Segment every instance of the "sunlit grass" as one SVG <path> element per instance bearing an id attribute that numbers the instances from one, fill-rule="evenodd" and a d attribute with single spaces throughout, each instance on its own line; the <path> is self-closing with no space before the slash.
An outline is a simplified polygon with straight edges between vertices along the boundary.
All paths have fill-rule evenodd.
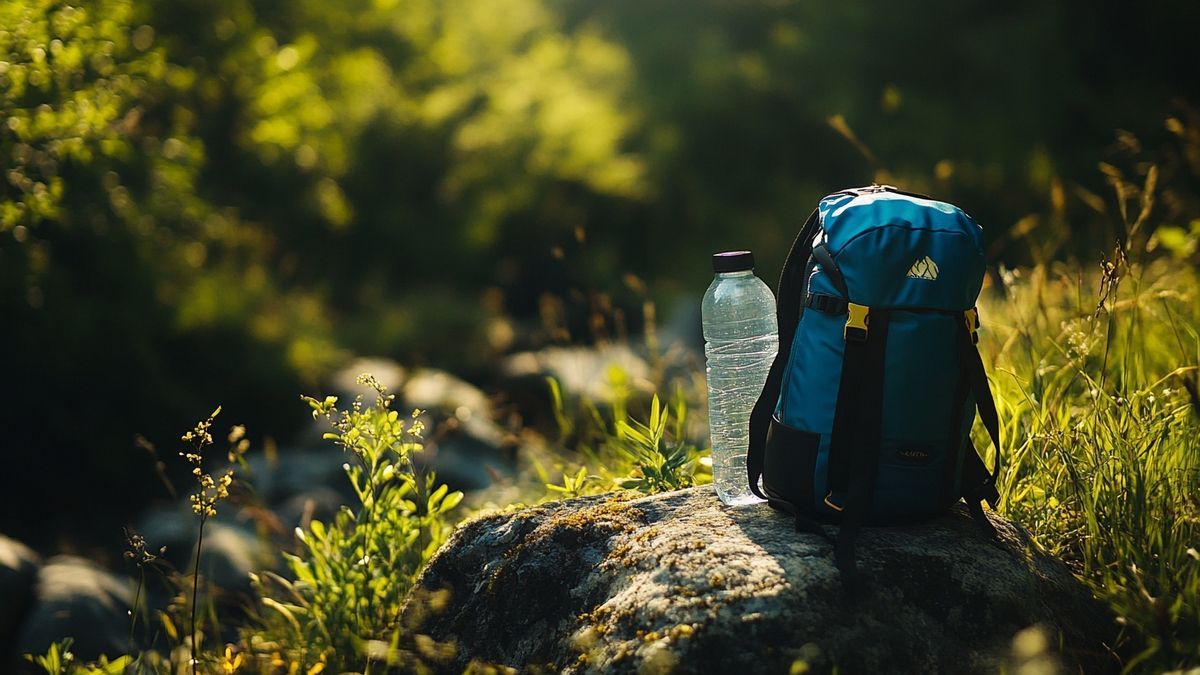
<path id="1" fill-rule="evenodd" d="M 1188 266 L 1162 261 L 1111 270 L 1125 278 L 1082 273 L 1077 267 L 1062 265 L 1004 274 L 1007 297 L 989 293 L 981 310 L 989 330 L 983 344 L 1002 420 L 1006 468 L 1002 478 L 1002 512 L 1027 527 L 1039 545 L 1068 564 L 1114 612 L 1122 628 L 1118 649 L 1130 669 L 1160 669 L 1195 664 L 1200 657 L 1200 412 L 1197 389 L 1200 346 L 1196 272 Z M 1101 305 L 1101 285 L 1112 288 Z"/>

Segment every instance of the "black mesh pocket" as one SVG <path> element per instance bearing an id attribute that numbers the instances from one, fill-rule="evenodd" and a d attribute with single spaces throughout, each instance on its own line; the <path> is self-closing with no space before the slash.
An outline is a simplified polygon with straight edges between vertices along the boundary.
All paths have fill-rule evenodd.
<path id="1" fill-rule="evenodd" d="M 814 510 L 813 479 L 820 438 L 818 433 L 799 430 L 788 426 L 773 418 L 769 426 L 765 447 L 763 478 L 763 486 L 770 499 L 784 501 L 801 511 L 810 512 Z"/>

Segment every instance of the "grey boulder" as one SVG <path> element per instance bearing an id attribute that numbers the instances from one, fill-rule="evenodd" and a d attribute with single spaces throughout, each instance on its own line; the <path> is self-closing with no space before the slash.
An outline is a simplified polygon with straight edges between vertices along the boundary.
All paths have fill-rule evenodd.
<path id="1" fill-rule="evenodd" d="M 227 506 L 219 506 L 219 519 L 211 519 L 206 523 L 198 570 L 206 583 L 219 589 L 226 595 L 245 596 L 252 592 L 250 575 L 257 571 L 276 568 L 276 555 L 271 545 L 260 538 L 248 524 L 234 522 L 229 514 L 233 509 Z M 150 512 L 142 521 L 138 530 L 153 550 L 165 545 L 164 560 L 180 573 L 190 575 L 195 565 L 198 519 L 188 508 L 183 506 Z M 240 598 L 231 598 L 233 606 L 240 604 Z"/>
<path id="2" fill-rule="evenodd" d="M 120 578 L 84 559 L 65 555 L 52 558 L 38 571 L 36 598 L 16 641 L 16 653 L 44 654 L 51 644 L 66 637 L 73 637 L 72 651 L 80 661 L 94 660 L 102 654 L 112 656 L 128 653 L 131 645 L 129 641 L 130 611 L 133 595 L 132 582 Z"/>
<path id="3" fill-rule="evenodd" d="M 992 515 L 999 536 L 993 541 L 959 508 L 933 520 L 901 527 L 864 528 L 857 543 L 861 592 L 848 595 L 833 561 L 831 544 L 817 535 L 796 533 L 791 520 L 762 504 L 732 509 L 720 505 L 709 486 L 633 499 L 626 495 L 587 497 L 472 519 L 460 527 L 426 568 L 406 612 L 422 635 L 454 646 L 453 657 L 440 665 L 451 672 L 472 661 L 571 672 L 795 672 L 910 672 L 993 673 L 1029 656 L 1013 646 L 1044 644 L 1049 658 L 1071 669 L 1101 672 L 1117 668 L 1104 647 L 1113 637 L 1114 620 L 1060 562 L 1038 552 L 1021 528 Z"/>

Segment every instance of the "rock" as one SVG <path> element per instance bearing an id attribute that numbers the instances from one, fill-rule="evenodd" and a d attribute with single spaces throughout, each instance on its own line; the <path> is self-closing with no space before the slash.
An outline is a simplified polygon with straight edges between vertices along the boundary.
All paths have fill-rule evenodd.
<path id="1" fill-rule="evenodd" d="M 501 407 L 518 420 L 521 426 L 539 429 L 543 434 L 552 435 L 558 432 L 558 420 L 548 378 L 553 378 L 560 388 L 567 414 L 583 413 L 582 408 L 574 403 L 580 400 L 590 401 L 603 411 L 615 397 L 614 377 L 627 394 L 648 401 L 655 391 L 650 365 L 634 351 L 623 345 L 610 345 L 601 347 L 550 347 L 537 351 L 522 352 L 510 355 L 501 363 L 498 387 L 500 393 Z"/>
<path id="2" fill-rule="evenodd" d="M 703 353 L 704 343 L 701 308 L 702 295 L 687 293 L 672 298 L 666 304 L 665 319 L 659 329 L 659 337 L 663 345 L 680 345 L 694 352 Z"/>
<path id="3" fill-rule="evenodd" d="M 311 520 L 318 520 L 324 523 L 330 523 L 342 506 L 351 504 L 344 493 L 327 487 L 318 486 L 287 499 L 272 510 L 278 519 L 283 533 L 292 533 L 296 527 L 307 528 Z M 348 482 L 348 477 L 342 479 Z"/>
<path id="4" fill-rule="evenodd" d="M 436 470 L 440 482 L 445 482 L 453 489 L 470 491 L 486 488 L 492 483 L 492 476 L 513 473 L 511 444 L 505 432 L 492 420 L 488 398 L 483 391 L 471 384 L 446 372 L 432 369 L 420 369 L 411 374 L 400 393 L 402 404 L 392 406 L 401 411 L 416 409 L 424 411 L 421 420 L 426 425 L 425 452 L 417 457 L 418 461 Z"/>
<path id="5" fill-rule="evenodd" d="M 456 660 L 444 667 L 459 670 L 470 661 L 571 672 L 787 672 L 801 662 L 812 672 L 997 672 L 1008 660 L 1015 635 L 1033 625 L 1044 627 L 1064 648 L 1058 656 L 1071 668 L 1097 673 L 1117 668 L 1102 646 L 1113 637 L 1113 619 L 1060 562 L 1036 552 L 1025 532 L 996 516 L 997 541 L 988 540 L 962 509 L 917 525 L 863 529 L 858 544 L 862 594 L 851 598 L 842 586 L 829 543 L 817 535 L 796 533 L 791 520 L 763 504 L 734 509 L 721 506 L 708 486 L 636 499 L 624 495 L 589 497 L 477 518 L 462 525 L 430 563 L 418 583 L 417 599 L 448 590 L 450 599 L 433 603 L 409 602 L 408 618 L 422 620 L 418 631 L 437 641 L 457 644 Z"/>
<path id="6" fill-rule="evenodd" d="M 335 395 L 339 396 L 340 401 L 348 405 L 358 395 L 362 395 L 364 401 L 369 404 L 374 400 L 375 394 L 374 390 L 357 382 L 359 375 L 370 374 L 382 385 L 393 393 L 399 390 L 405 380 L 405 369 L 393 360 L 380 357 L 361 357 L 356 359 L 336 372 L 332 379 Z"/>
<path id="7" fill-rule="evenodd" d="M 87 560 L 71 556 L 57 556 L 49 560 L 38 572 L 36 596 L 33 606 L 17 638 L 15 653 L 44 654 L 51 644 L 66 637 L 73 638 L 72 650 L 78 661 L 96 660 L 102 654 L 116 656 L 129 651 L 130 609 L 133 597 L 133 583 L 113 575 Z"/>
<path id="8" fill-rule="evenodd" d="M 526 352 L 514 354 L 506 358 L 501 366 L 502 373 L 508 378 L 521 378 L 531 376 L 556 378 L 565 395 L 581 397 L 593 401 L 606 401 L 612 398 L 612 374 L 619 371 L 635 391 L 653 392 L 654 387 L 650 379 L 650 367 L 644 359 L 627 347 L 620 345 L 610 345 L 603 347 L 551 347 L 535 352 Z"/>
<path id="9" fill-rule="evenodd" d="M 318 488 L 333 490 L 342 496 L 342 503 L 349 504 L 355 498 L 352 487 L 342 466 L 354 460 L 353 456 L 344 451 L 332 441 L 321 440 L 318 445 L 308 449 L 296 448 L 281 450 L 273 461 L 258 453 L 249 458 L 250 473 L 247 478 L 253 485 L 258 496 L 268 505 L 274 507 L 283 504 L 296 496 Z"/>
<path id="10" fill-rule="evenodd" d="M 237 625 L 244 623 L 253 593 L 251 574 L 280 568 L 282 562 L 275 544 L 257 534 L 251 524 L 244 521 L 245 512 L 229 504 L 220 504 L 217 516 L 206 521 L 198 571 L 202 579 L 200 604 L 204 608 L 210 601 L 220 620 L 221 633 L 214 638 L 222 642 L 237 641 Z M 155 564 L 176 571 L 190 590 L 190 579 L 195 563 L 198 520 L 187 505 L 172 508 L 158 509 L 146 513 L 136 530 L 146 539 L 148 549 L 161 557 Z M 142 597 L 143 608 L 152 616 L 168 607 L 180 590 L 176 581 L 157 573 L 147 572 Z M 148 646 L 162 649 L 167 647 L 158 631 L 145 631 L 140 628 L 137 636 Z M 136 576 L 137 570 L 130 563 L 129 571 Z M 288 529 L 284 535 L 290 539 L 292 530 Z M 166 550 L 159 554 L 159 548 L 165 546 Z"/>
<path id="11" fill-rule="evenodd" d="M 0 669 L 20 656 L 12 651 L 15 634 L 29 610 L 34 599 L 38 573 L 41 561 L 38 555 L 22 543 L 4 536 L 0 534 Z"/>
<path id="12" fill-rule="evenodd" d="M 231 594 L 245 596 L 251 592 L 250 574 L 265 569 L 275 569 L 278 562 L 271 546 L 262 540 L 248 526 L 230 521 L 235 508 L 227 504 L 218 506 L 218 519 L 211 519 L 206 523 L 199 568 L 201 576 L 225 595 Z M 194 565 L 198 520 L 188 507 L 151 511 L 142 521 L 137 531 L 145 538 L 149 547 L 155 550 L 162 546 L 167 547 L 163 557 L 180 573 L 190 575 Z M 243 599 L 238 598 L 227 604 L 237 606 Z"/>

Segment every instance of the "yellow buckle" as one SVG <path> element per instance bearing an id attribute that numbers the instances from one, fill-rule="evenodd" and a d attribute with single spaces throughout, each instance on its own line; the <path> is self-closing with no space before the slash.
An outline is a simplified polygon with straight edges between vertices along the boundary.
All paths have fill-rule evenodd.
<path id="1" fill-rule="evenodd" d="M 832 490 L 829 490 L 825 496 L 823 501 L 826 506 L 838 512 L 842 512 L 844 508 L 832 502 L 830 498 L 832 497 Z"/>
<path id="2" fill-rule="evenodd" d="M 974 307 L 964 312 L 964 320 L 973 344 L 978 344 L 978 329 L 980 325 L 979 321 L 977 308 Z"/>
<path id="3" fill-rule="evenodd" d="M 843 333 L 844 339 L 848 340 L 865 341 L 868 336 L 869 313 L 870 311 L 869 307 L 852 303 L 848 303 L 847 310 L 848 314 Z"/>

